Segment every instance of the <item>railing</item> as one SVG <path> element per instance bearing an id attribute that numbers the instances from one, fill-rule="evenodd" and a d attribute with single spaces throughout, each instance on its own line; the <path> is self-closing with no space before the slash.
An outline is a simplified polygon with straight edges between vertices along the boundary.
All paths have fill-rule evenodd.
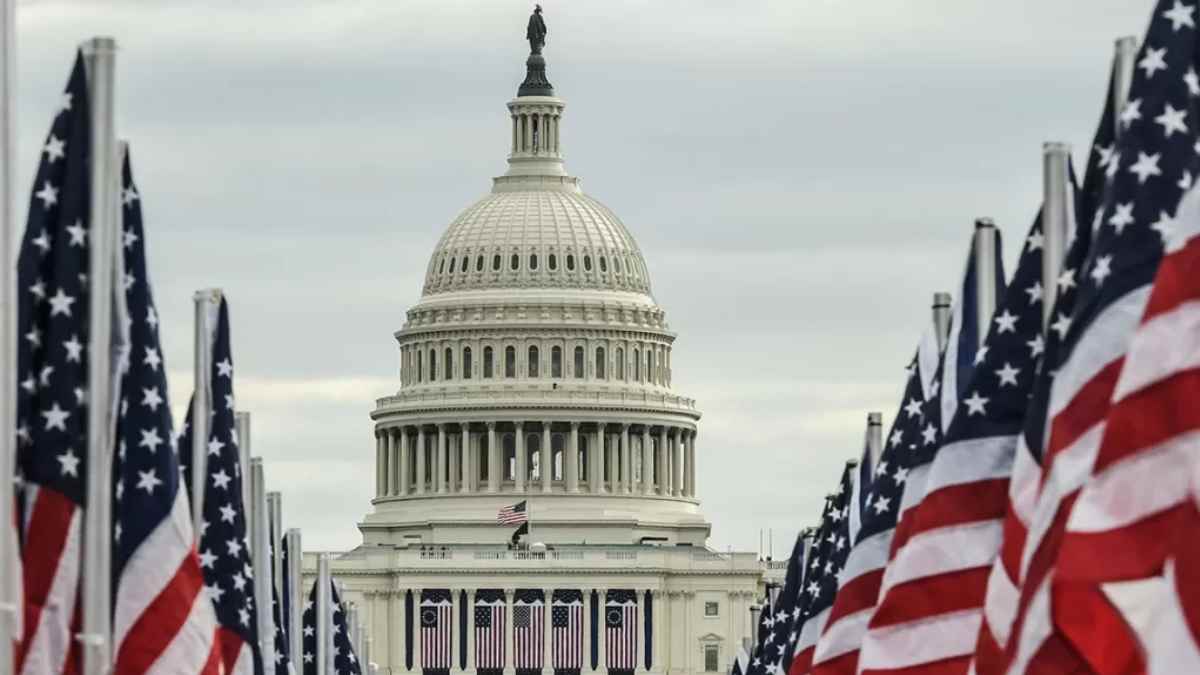
<path id="1" fill-rule="evenodd" d="M 493 546 L 437 545 L 425 544 L 399 548 L 385 547 L 367 547 L 333 555 L 340 565 L 360 565 L 370 568 L 412 565 L 437 566 L 443 564 L 461 566 L 523 565 L 528 562 L 562 561 L 617 568 L 652 568 L 663 566 L 693 565 L 701 569 L 707 567 L 742 570 L 781 569 L 786 567 L 786 561 L 763 563 L 752 553 L 724 553 L 689 547 L 663 546 L 567 546 L 545 550 L 511 549 Z M 305 552 L 305 566 L 315 566 L 317 552 Z"/>
<path id="2" fill-rule="evenodd" d="M 649 405 L 676 410 L 695 411 L 695 400 L 677 395 L 630 391 L 597 391 L 573 390 L 563 387 L 555 389 L 520 389 L 515 385 L 481 385 L 469 387 L 463 386 L 437 390 L 417 389 L 377 399 L 377 407 L 384 407 L 434 403 L 447 404 L 488 403 L 502 402 L 572 404 Z"/>

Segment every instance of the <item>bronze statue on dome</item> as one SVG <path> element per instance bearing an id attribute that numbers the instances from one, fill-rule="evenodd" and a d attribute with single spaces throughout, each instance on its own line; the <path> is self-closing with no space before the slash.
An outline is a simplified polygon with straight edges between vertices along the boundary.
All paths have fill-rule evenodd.
<path id="1" fill-rule="evenodd" d="M 547 34 L 547 29 L 544 21 L 542 17 L 542 7 L 537 3 L 527 25 L 527 39 L 530 43 L 531 53 L 540 55 L 545 44 L 545 38 Z"/>

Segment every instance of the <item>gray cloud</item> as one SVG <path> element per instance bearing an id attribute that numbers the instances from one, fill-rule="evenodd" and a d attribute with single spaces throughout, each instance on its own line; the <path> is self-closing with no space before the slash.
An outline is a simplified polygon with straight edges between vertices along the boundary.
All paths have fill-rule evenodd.
<path id="1" fill-rule="evenodd" d="M 894 411 L 905 364 L 926 321 L 929 292 L 954 286 L 974 216 L 990 213 L 1002 224 L 1011 261 L 1039 198 L 1041 141 L 1062 138 L 1085 150 L 1100 111 L 1112 38 L 1142 31 L 1151 3 L 1093 0 L 1085 12 L 1068 0 L 1018 0 L 1002 3 L 914 0 L 703 2 L 547 2 L 549 76 L 568 103 L 564 140 L 568 168 L 627 222 L 650 261 L 655 292 L 680 336 L 673 358 L 677 386 L 703 408 L 698 478 L 715 545 L 754 548 L 760 527 L 774 529 L 779 553 L 799 526 L 812 522 L 844 459 L 859 452 L 866 410 Z M 367 2 L 30 2 L 20 5 L 19 153 L 24 186 L 78 40 L 102 32 L 120 39 L 119 129 L 131 140 L 148 222 L 152 266 L 177 407 L 190 388 L 190 296 L 197 287 L 221 285 L 232 298 L 239 404 L 255 412 L 256 449 L 268 459 L 269 483 L 284 491 L 287 520 L 304 527 L 309 547 L 351 547 L 373 485 L 372 400 L 398 387 L 392 335 L 418 296 L 428 254 L 444 226 L 504 169 L 508 101 L 522 75 L 526 2 L 368 1 Z"/>

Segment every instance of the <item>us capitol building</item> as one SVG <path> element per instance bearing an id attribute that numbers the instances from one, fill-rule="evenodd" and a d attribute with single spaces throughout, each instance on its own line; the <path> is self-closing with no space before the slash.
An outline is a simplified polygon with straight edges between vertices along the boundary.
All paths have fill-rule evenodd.
<path id="1" fill-rule="evenodd" d="M 636 603 L 636 671 L 664 675 L 728 671 L 742 638 L 750 635 L 751 606 L 761 594 L 764 567 L 753 553 L 718 553 L 705 546 L 711 528 L 701 512 L 696 477 L 699 412 L 694 401 L 673 389 L 671 353 L 676 337 L 651 292 L 649 267 L 631 233 L 611 210 L 582 191 L 579 179 L 565 172 L 560 132 L 565 105 L 548 80 L 540 45 L 535 41 L 524 81 L 507 107 L 511 123 L 507 172 L 493 179 L 491 192 L 464 210 L 446 229 L 430 258 L 420 299 L 395 335 L 400 355 L 399 391 L 376 401 L 374 412 L 377 475 L 372 509 L 359 524 L 363 545 L 333 557 L 333 571 L 365 622 L 372 640 L 370 658 L 380 673 L 447 672 L 439 663 L 422 663 L 421 607 L 434 602 L 451 605 L 451 672 L 477 673 L 475 608 L 485 597 L 508 606 L 504 674 L 514 673 L 513 604 L 541 597 L 549 626 L 551 597 L 582 600 L 582 672 L 635 672 L 607 662 L 605 610 L 617 596 Z M 496 524 L 499 509 L 525 501 L 530 531 L 513 545 L 514 527 Z M 552 669 L 550 628 L 544 629 L 545 672 Z M 305 560 L 306 572 L 316 568 L 312 553 Z"/>

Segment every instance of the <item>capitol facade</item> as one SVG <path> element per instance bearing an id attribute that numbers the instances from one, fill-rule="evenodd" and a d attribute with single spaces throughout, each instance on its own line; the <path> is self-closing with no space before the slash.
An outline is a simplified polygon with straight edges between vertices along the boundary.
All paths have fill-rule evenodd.
<path id="1" fill-rule="evenodd" d="M 560 133 L 565 106 L 547 79 L 544 58 L 535 47 L 516 97 L 509 101 L 508 170 L 495 179 L 490 193 L 464 210 L 446 229 L 430 258 L 420 299 L 395 335 L 399 351 L 399 390 L 374 406 L 376 481 L 372 509 L 359 524 L 364 543 L 331 561 L 347 599 L 358 607 L 371 637 L 370 659 L 381 673 L 528 673 L 553 670 L 558 675 L 594 672 L 676 674 L 728 671 L 742 639 L 751 634 L 751 606 L 762 591 L 763 570 L 755 554 L 716 552 L 705 546 L 711 528 L 701 512 L 695 466 L 704 454 L 696 403 L 673 388 L 672 353 L 676 337 L 652 294 L 649 267 L 632 234 L 611 210 L 581 190 L 580 180 L 565 171 Z M 576 607 L 581 618 L 575 661 L 561 655 L 549 628 L 537 636 L 544 656 L 530 664 L 527 643 L 513 644 L 522 605 L 544 613 L 549 627 L 551 607 Z M 504 647 L 481 646 L 480 608 L 498 606 Z M 498 510 L 524 502 L 530 531 L 514 540 L 514 527 L 497 524 Z M 635 624 L 623 652 L 615 653 L 612 608 L 620 606 Z M 425 638 L 436 606 L 444 641 L 435 653 Z M 312 553 L 306 556 L 306 572 L 316 568 Z"/>

